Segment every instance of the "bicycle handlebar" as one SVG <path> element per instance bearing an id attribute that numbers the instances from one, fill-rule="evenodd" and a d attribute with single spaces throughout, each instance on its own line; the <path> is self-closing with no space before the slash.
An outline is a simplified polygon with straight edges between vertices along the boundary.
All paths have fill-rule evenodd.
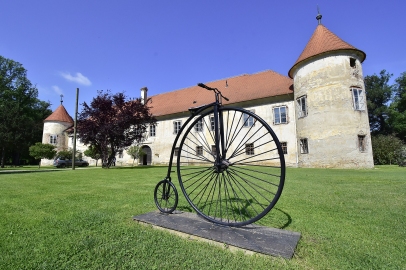
<path id="1" fill-rule="evenodd" d="M 198 86 L 204 88 L 208 90 L 213 90 L 213 91 L 217 88 L 213 88 L 209 87 L 206 85 L 202 83 L 198 83 Z"/>
<path id="2" fill-rule="evenodd" d="M 216 93 L 220 94 L 220 96 L 224 98 L 227 101 L 229 101 L 229 99 L 222 95 L 220 91 L 216 88 L 212 88 L 202 83 L 201 83 L 196 84 L 200 87 L 204 88 L 208 90 L 213 91 Z"/>

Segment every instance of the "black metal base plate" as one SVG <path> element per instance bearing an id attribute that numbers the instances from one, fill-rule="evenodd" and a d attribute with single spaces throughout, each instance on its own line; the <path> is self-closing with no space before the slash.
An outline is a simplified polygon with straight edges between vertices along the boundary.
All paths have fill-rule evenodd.
<path id="1" fill-rule="evenodd" d="M 256 225 L 251 225 L 239 228 L 223 226 L 209 222 L 195 214 L 186 212 L 175 211 L 173 214 L 163 214 L 157 211 L 136 216 L 132 219 L 142 222 L 195 236 L 247 250 L 268 255 L 276 256 L 280 256 L 288 259 L 292 258 L 293 254 L 301 235 L 300 233 L 273 228 Z"/>

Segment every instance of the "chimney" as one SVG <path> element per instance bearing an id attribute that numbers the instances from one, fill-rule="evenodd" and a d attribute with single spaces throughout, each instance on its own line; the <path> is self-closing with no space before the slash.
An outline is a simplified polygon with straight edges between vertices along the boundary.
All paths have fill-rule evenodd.
<path id="1" fill-rule="evenodd" d="M 147 87 L 143 87 L 142 89 L 141 87 L 141 103 L 144 104 L 145 104 L 145 103 L 147 100 L 147 93 L 148 89 Z"/>

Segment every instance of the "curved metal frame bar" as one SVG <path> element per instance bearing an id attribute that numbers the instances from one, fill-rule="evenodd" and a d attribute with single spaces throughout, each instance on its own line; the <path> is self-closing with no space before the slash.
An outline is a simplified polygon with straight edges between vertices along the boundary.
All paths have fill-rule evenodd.
<path id="1" fill-rule="evenodd" d="M 170 175 L 172 171 L 173 159 L 175 149 L 180 136 L 181 135 L 183 131 L 193 119 L 193 116 L 200 114 L 203 111 L 211 107 L 214 107 L 221 106 L 220 102 L 219 104 L 216 97 L 216 102 L 211 103 L 203 106 L 198 109 L 197 111 L 193 112 L 191 118 L 190 116 L 182 126 L 177 135 L 172 146 L 172 148 L 169 162 L 168 167 L 167 175 L 165 179 L 171 181 L 171 179 Z"/>

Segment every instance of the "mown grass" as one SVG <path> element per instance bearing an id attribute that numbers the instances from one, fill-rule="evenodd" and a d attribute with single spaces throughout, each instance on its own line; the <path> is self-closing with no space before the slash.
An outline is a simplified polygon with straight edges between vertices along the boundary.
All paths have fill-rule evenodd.
<path id="1" fill-rule="evenodd" d="M 282 196 L 275 209 L 257 223 L 262 225 L 300 232 L 302 236 L 293 259 L 289 260 L 266 256 L 248 256 L 240 252 L 234 253 L 209 244 L 180 238 L 169 233 L 138 224 L 132 220 L 132 216 L 156 210 L 153 200 L 153 190 L 156 183 L 166 175 L 166 167 L 136 167 L 132 168 L 64 170 L 39 173 L 0 173 L 0 269 L 271 269 L 406 269 L 406 169 L 393 166 L 385 166 L 370 170 L 288 169 L 285 187 Z M 191 209 L 181 193 L 178 209 L 187 211 Z"/>

